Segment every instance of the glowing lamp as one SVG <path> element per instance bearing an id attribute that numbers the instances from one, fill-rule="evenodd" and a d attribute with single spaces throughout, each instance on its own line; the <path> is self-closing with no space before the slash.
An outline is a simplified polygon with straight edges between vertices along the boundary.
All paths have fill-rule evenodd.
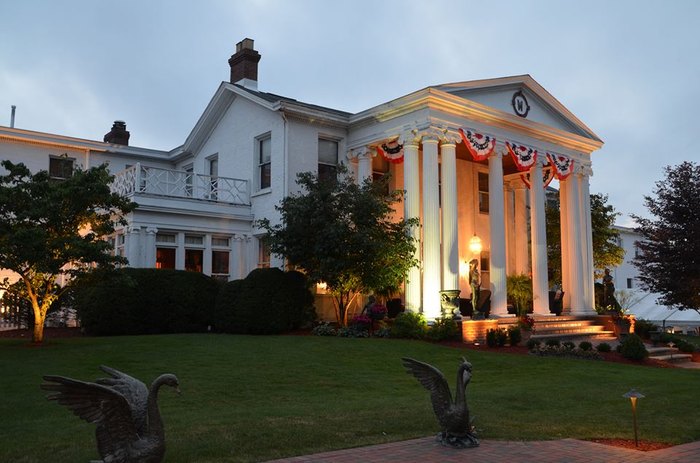
<path id="1" fill-rule="evenodd" d="M 469 249 L 473 254 L 477 254 L 481 253 L 482 249 L 482 245 L 481 240 L 475 233 L 474 235 L 470 240 L 468 245 Z"/>

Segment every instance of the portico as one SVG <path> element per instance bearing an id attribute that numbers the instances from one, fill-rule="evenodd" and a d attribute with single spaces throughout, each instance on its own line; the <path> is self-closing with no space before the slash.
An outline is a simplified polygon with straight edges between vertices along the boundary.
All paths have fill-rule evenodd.
<path id="1" fill-rule="evenodd" d="M 471 297 L 464 264 L 475 257 L 480 261 L 482 288 L 491 291 L 491 317 L 508 317 L 506 283 L 510 274 L 526 274 L 532 277 L 535 316 L 550 316 L 545 212 L 546 188 L 552 178 L 560 193 L 562 252 L 562 283 L 565 311 L 573 315 L 594 315 L 592 245 L 589 201 L 590 153 L 603 143 L 572 114 L 527 75 L 488 81 L 469 82 L 429 88 L 357 115 L 348 145 L 357 160 L 358 178 L 364 178 L 371 169 L 372 156 L 382 156 L 391 161 L 394 187 L 405 190 L 403 209 L 398 215 L 420 218 L 420 225 L 411 231 L 418 243 L 416 255 L 422 265 L 410 271 L 403 291 L 406 310 L 421 312 L 430 320 L 440 316 L 440 290 L 461 289 L 461 297 Z M 474 235 L 482 241 L 482 252 L 474 256 L 467 246 Z M 369 117 L 374 119 L 372 124 L 365 124 Z"/>

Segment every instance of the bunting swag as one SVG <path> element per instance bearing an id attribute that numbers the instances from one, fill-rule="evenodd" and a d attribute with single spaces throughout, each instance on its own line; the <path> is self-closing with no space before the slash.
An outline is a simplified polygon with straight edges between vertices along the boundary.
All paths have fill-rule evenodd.
<path id="1" fill-rule="evenodd" d="M 390 142 L 381 144 L 377 149 L 383 158 L 387 161 L 393 163 L 402 163 L 404 158 L 403 145 L 394 140 Z"/>
<path id="2" fill-rule="evenodd" d="M 543 171 L 543 187 L 546 188 L 550 184 L 553 179 L 555 175 L 555 168 L 544 168 Z M 531 185 L 529 180 L 530 178 L 530 173 L 523 173 L 519 176 L 529 190 Z"/>
<path id="3" fill-rule="evenodd" d="M 573 171 L 574 165 L 574 160 L 566 156 L 557 154 L 545 153 L 550 163 L 553 165 L 556 172 L 557 179 L 561 181 L 568 177 Z"/>
<path id="4" fill-rule="evenodd" d="M 464 130 L 460 128 L 459 131 L 461 137 L 468 150 L 471 154 L 475 161 L 481 161 L 487 159 L 495 147 L 496 142 L 495 138 L 468 130 Z"/>
<path id="5" fill-rule="evenodd" d="M 519 171 L 527 171 L 535 162 L 537 158 L 537 151 L 531 148 L 522 145 L 518 145 L 506 142 L 506 146 L 516 165 Z"/>

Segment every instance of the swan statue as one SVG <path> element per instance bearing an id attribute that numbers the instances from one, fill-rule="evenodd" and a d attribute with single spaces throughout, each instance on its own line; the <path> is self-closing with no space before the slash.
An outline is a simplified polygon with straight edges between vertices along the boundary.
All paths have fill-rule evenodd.
<path id="1" fill-rule="evenodd" d="M 106 366 L 100 366 L 101 370 L 111 377 L 98 379 L 94 383 L 58 376 L 47 375 L 42 378 L 46 381 L 41 384 L 41 389 L 48 391 L 47 398 L 67 407 L 76 415 L 87 422 L 96 424 L 96 436 L 98 451 L 102 459 L 101 463 L 161 463 L 165 453 L 165 437 L 163 424 L 157 402 L 158 392 L 161 386 L 171 386 L 180 394 L 178 378 L 172 374 L 164 374 L 155 379 L 149 390 L 144 383 L 126 374 Z"/>
<path id="2" fill-rule="evenodd" d="M 442 430 L 437 436 L 437 440 L 444 445 L 457 448 L 479 447 L 479 442 L 475 434 L 475 430 L 471 423 L 470 414 L 466 402 L 465 389 L 471 379 L 472 371 L 472 364 L 463 358 L 457 372 L 456 392 L 453 400 L 448 383 L 441 371 L 429 364 L 410 358 L 402 358 L 402 363 L 409 373 L 416 377 L 421 384 L 430 392 L 433 409 Z"/>

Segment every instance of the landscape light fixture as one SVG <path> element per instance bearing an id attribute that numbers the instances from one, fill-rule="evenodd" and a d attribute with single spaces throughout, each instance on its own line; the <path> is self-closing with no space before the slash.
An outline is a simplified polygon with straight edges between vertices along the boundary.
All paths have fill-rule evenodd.
<path id="1" fill-rule="evenodd" d="M 645 396 L 633 388 L 622 396 L 625 398 L 629 398 L 631 402 L 633 418 L 633 422 L 635 442 L 635 446 L 638 446 L 638 435 L 637 416 L 636 409 L 637 399 L 644 398 Z"/>

